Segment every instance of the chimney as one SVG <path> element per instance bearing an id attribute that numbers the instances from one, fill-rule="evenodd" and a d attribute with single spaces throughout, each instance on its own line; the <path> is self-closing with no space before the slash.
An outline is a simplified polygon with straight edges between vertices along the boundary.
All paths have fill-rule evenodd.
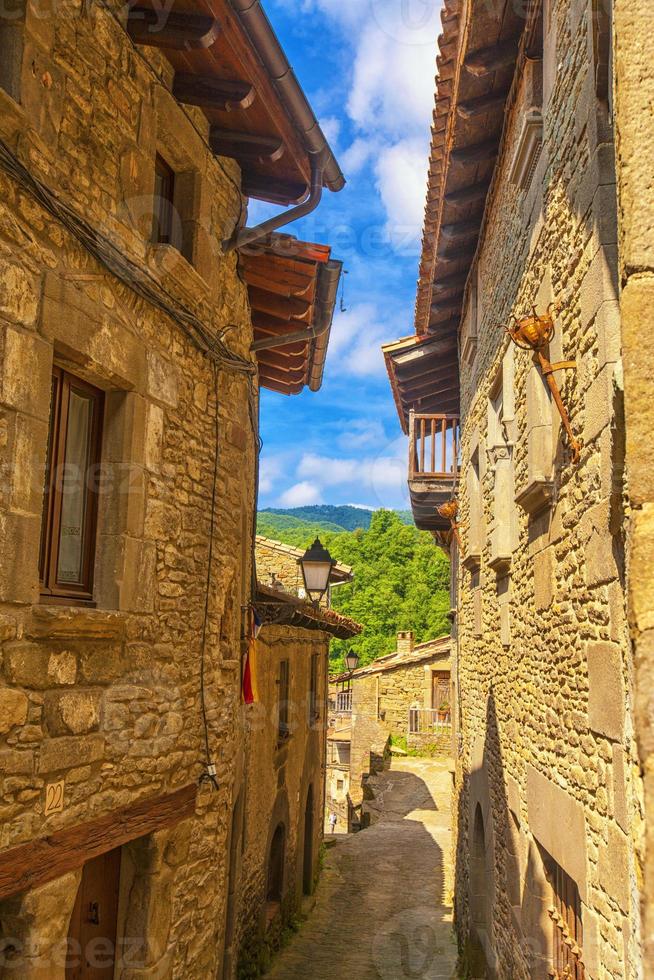
<path id="1" fill-rule="evenodd" d="M 400 654 L 410 654 L 414 648 L 414 635 L 413 631 L 402 631 L 397 633 L 397 652 Z"/>

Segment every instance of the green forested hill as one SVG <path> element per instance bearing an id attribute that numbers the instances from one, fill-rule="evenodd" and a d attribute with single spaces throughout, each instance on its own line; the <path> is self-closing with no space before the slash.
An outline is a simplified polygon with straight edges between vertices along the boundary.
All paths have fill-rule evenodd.
<path id="1" fill-rule="evenodd" d="M 327 529 L 316 521 L 299 522 L 285 527 L 270 523 L 270 511 L 260 512 L 258 522 L 258 532 L 298 547 L 308 547 L 317 534 L 335 559 L 353 567 L 356 580 L 351 584 L 333 589 L 333 605 L 336 610 L 355 619 L 365 627 L 362 635 L 351 641 L 333 641 L 331 647 L 332 673 L 341 668 L 345 649 L 349 646 L 357 649 L 362 666 L 393 650 L 398 630 L 413 629 L 418 643 L 449 633 L 449 561 L 435 545 L 430 535 L 408 524 L 396 512 L 380 510 L 370 513 L 369 527 L 351 531 Z"/>
<path id="2" fill-rule="evenodd" d="M 306 524 L 322 527 L 326 530 L 344 530 L 353 531 L 360 528 L 365 529 L 369 528 L 374 511 L 369 509 L 346 505 L 337 506 L 333 505 L 312 505 L 308 506 L 286 509 L 278 509 L 270 508 L 259 512 L 259 521 L 265 520 L 269 526 L 276 526 L 282 529 L 288 529 Z M 413 524 L 412 514 L 408 511 L 398 511 L 401 520 L 406 524 Z"/>

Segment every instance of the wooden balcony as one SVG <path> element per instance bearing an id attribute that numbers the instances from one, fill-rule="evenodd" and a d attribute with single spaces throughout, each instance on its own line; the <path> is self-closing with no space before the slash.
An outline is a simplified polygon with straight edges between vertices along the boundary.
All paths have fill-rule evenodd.
<path id="1" fill-rule="evenodd" d="M 412 509 L 416 526 L 423 530 L 448 530 L 450 523 L 438 515 L 436 508 L 450 499 L 459 471 L 460 440 L 459 415 L 417 413 L 412 411 L 409 420 L 409 487 Z"/>

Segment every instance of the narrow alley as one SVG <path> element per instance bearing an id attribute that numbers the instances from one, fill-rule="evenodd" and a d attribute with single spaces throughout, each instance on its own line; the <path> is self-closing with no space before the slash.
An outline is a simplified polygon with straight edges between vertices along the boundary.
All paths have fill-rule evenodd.
<path id="1" fill-rule="evenodd" d="M 325 980 L 351 976 L 363 980 L 399 980 L 410 977 L 431 980 L 456 977 L 456 946 L 452 925 L 451 888 L 451 776 L 444 761 L 412 758 L 393 759 L 391 769 L 374 778 L 373 826 L 359 833 L 338 839 L 338 843 L 327 851 L 325 867 L 315 898 L 316 906 L 287 948 L 278 956 L 268 976 L 273 980 Z"/>

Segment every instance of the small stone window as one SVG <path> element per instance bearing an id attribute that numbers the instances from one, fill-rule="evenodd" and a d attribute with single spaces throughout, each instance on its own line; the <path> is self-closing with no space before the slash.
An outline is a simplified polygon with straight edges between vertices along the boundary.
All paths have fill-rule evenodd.
<path id="1" fill-rule="evenodd" d="M 23 39 L 25 19 L 25 0 L 6 0 L 0 9 L 0 88 L 4 89 L 16 102 L 20 100 L 20 78 L 22 66 L 23 50 Z"/>
<path id="2" fill-rule="evenodd" d="M 509 174 L 509 180 L 527 194 L 530 189 L 540 158 L 543 145 L 543 58 L 544 51 L 543 38 L 543 25 L 541 21 L 528 52 L 523 75 L 521 97 L 523 108 L 523 117 L 514 155 Z"/>
<path id="3" fill-rule="evenodd" d="M 318 701 L 318 686 L 319 664 L 320 657 L 318 653 L 311 656 L 310 669 L 309 702 L 309 724 L 313 724 L 319 718 Z"/>
<path id="4" fill-rule="evenodd" d="M 612 0 L 592 0 L 591 10 L 592 22 L 593 54 L 595 77 L 595 87 L 597 98 L 611 109 L 612 89 L 612 6 Z"/>
<path id="5" fill-rule="evenodd" d="M 492 525 L 490 531 L 491 554 L 490 565 L 500 575 L 507 574 L 516 542 L 516 519 L 514 503 L 514 463 L 513 454 L 515 443 L 514 382 L 513 348 L 509 347 L 505 353 L 500 373 L 488 399 L 488 442 L 487 453 L 490 467 L 493 474 L 493 494 Z"/>
<path id="6" fill-rule="evenodd" d="M 39 566 L 42 599 L 47 601 L 90 604 L 93 599 L 93 574 L 96 548 L 99 474 L 100 468 L 104 398 L 103 391 L 55 366 L 52 377 L 51 411 L 48 437 Z"/>
<path id="7" fill-rule="evenodd" d="M 290 672 L 290 662 L 287 658 L 279 663 L 278 688 L 278 737 L 279 741 L 285 741 L 290 735 L 289 712 Z"/>
<path id="8" fill-rule="evenodd" d="M 461 332 L 461 351 L 462 359 L 469 368 L 473 367 L 476 359 L 478 340 L 478 270 L 476 265 L 471 272 L 470 283 Z"/>
<path id="9" fill-rule="evenodd" d="M 175 175 L 172 169 L 158 153 L 155 160 L 155 176 L 153 210 L 152 243 L 157 244 L 173 245 L 179 249 L 181 244 L 178 240 L 179 220 L 176 215 L 174 205 Z"/>
<path id="10" fill-rule="evenodd" d="M 479 444 L 477 444 L 472 453 L 467 473 L 467 488 L 469 512 L 469 536 L 463 564 L 471 570 L 479 567 L 484 543 L 484 519 L 482 489 L 481 454 Z"/>

